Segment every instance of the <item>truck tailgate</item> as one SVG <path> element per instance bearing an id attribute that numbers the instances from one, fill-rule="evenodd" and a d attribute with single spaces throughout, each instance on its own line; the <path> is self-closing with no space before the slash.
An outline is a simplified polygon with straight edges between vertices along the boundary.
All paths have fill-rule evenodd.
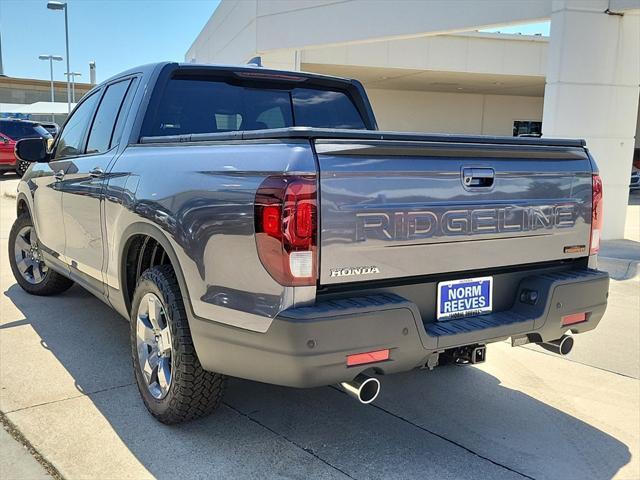
<path id="1" fill-rule="evenodd" d="M 315 141 L 320 173 L 320 284 L 328 284 L 398 278 L 533 263 L 587 256 L 589 249 L 592 189 L 592 165 L 584 148 L 572 146 L 517 145 L 371 140 L 340 140 L 322 139 Z"/>

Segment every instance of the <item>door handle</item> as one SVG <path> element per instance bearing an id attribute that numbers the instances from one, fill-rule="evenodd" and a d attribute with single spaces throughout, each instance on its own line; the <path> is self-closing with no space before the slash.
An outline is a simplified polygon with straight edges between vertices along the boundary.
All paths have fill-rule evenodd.
<path id="1" fill-rule="evenodd" d="M 104 175 L 104 171 L 99 167 L 94 167 L 91 171 L 90 169 L 89 175 L 93 178 L 98 178 L 103 176 Z"/>
<path id="2" fill-rule="evenodd" d="M 493 186 L 495 174 L 494 170 L 491 168 L 463 168 L 462 173 L 464 187 L 481 188 L 487 188 Z"/>
<path id="3" fill-rule="evenodd" d="M 54 177 L 56 181 L 62 181 L 65 175 L 64 169 L 63 171 L 62 169 L 56 172 L 55 171 Z"/>

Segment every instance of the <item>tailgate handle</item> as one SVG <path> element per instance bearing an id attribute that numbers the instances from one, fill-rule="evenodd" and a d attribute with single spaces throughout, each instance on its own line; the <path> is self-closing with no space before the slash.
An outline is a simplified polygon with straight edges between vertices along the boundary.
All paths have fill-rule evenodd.
<path id="1" fill-rule="evenodd" d="M 474 187 L 487 188 L 493 186 L 495 173 L 492 168 L 463 168 L 462 173 L 464 187 Z"/>

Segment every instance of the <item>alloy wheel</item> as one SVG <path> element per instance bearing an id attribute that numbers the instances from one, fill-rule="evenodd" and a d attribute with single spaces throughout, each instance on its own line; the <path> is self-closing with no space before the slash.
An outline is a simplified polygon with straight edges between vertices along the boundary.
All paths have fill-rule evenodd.
<path id="1" fill-rule="evenodd" d="M 18 233 L 15 240 L 15 247 L 14 252 L 16 265 L 22 277 L 31 284 L 35 285 L 41 283 L 44 279 L 47 272 L 48 268 L 44 263 L 38 241 L 37 235 L 33 226 L 24 226 Z"/>
<path id="2" fill-rule="evenodd" d="M 154 293 L 147 293 L 143 297 L 138 308 L 136 331 L 138 359 L 141 370 L 149 391 L 153 397 L 159 400 L 166 396 L 170 388 L 172 377 L 172 337 L 165 309 L 160 299 Z"/>

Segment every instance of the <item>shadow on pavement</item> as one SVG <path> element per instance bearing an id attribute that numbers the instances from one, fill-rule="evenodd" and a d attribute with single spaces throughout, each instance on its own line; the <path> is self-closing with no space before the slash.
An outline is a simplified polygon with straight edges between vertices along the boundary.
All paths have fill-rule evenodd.
<path id="1" fill-rule="evenodd" d="M 211 417 L 180 426 L 169 427 L 159 424 L 146 413 L 133 384 L 127 322 L 78 286 L 57 297 L 45 298 L 29 297 L 15 284 L 4 293 L 21 311 L 26 319 L 3 325 L 4 330 L 28 322 L 53 354 L 75 380 L 77 390 L 89 394 L 92 401 L 130 451 L 152 475 L 160 478 L 230 476 L 250 476 L 341 477 L 343 472 L 355 478 L 518 478 L 609 479 L 632 458 L 625 444 L 586 423 L 525 394 L 501 386 L 497 378 L 474 367 L 444 367 L 431 372 L 416 371 L 384 378 L 382 394 L 373 406 L 362 406 L 332 387 L 298 390 L 234 379 L 230 380 L 224 406 Z M 309 463 L 300 465 L 300 459 L 309 457 Z"/>
<path id="2" fill-rule="evenodd" d="M 0 176 L 0 181 L 11 180 L 17 180 L 20 178 L 16 173 L 12 172 L 8 172 L 1 175 Z"/>

